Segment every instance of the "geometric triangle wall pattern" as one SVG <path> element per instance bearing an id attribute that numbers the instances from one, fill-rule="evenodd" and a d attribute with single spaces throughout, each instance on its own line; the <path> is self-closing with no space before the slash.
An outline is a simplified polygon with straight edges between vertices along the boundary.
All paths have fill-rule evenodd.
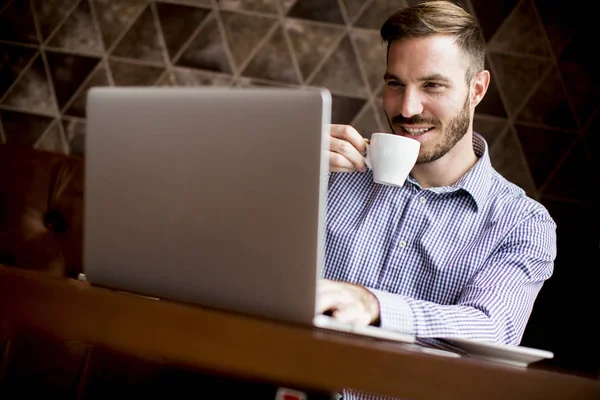
<path id="1" fill-rule="evenodd" d="M 330 1 L 305 0 L 225 1 L 186 1 L 178 0 L 125 2 L 108 0 L 48 0 L 27 2 L 4 2 L 0 11 L 0 109 L 8 111 L 0 116 L 1 142 L 23 135 L 25 143 L 44 136 L 39 127 L 56 130 L 66 144 L 63 151 L 72 152 L 64 125 L 75 120 L 80 127 L 85 127 L 85 97 L 90 87 L 113 85 L 154 85 L 285 86 L 290 87 L 321 86 L 330 89 L 334 97 L 333 123 L 359 123 L 362 136 L 389 129 L 381 104 L 386 49 L 379 36 L 379 27 L 389 13 L 407 5 L 406 0 Z M 487 96 L 478 107 L 475 127 L 510 126 L 513 132 L 522 132 L 515 124 L 524 124 L 547 132 L 546 158 L 560 163 L 562 148 L 555 148 L 553 137 L 565 132 L 578 136 L 592 133 L 584 132 L 597 109 L 589 105 L 600 96 L 576 83 L 586 79 L 592 83 L 597 80 L 592 69 L 556 61 L 555 49 L 569 49 L 568 39 L 560 38 L 559 48 L 548 41 L 557 36 L 541 18 L 534 1 L 507 1 L 495 5 L 493 14 L 478 2 L 460 1 L 468 8 L 473 9 L 480 18 L 489 46 L 488 67 L 492 72 L 492 82 Z M 524 160 L 526 166 L 538 165 L 531 157 L 540 158 L 534 151 L 523 152 L 524 146 L 512 146 L 512 159 Z M 536 187 L 532 196 L 539 196 L 533 177 L 539 173 L 527 173 L 521 186 Z M 507 129 L 494 128 L 492 146 L 500 145 Z M 44 118 L 62 122 L 54 124 L 39 124 Z M 23 121 L 23 134 L 15 121 Z M 32 146 L 43 147 L 44 143 L 35 141 Z M 509 167 L 497 160 L 500 169 Z M 542 8 L 543 16 L 548 15 L 548 8 Z M 26 125 L 27 116 L 33 121 Z"/>

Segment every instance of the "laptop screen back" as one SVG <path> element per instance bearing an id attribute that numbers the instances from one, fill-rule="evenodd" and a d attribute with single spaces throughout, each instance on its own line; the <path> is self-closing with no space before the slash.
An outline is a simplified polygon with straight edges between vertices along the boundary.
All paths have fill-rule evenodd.
<path id="1" fill-rule="evenodd" d="M 324 241 L 328 135 L 332 97 L 327 90 L 207 88 L 111 88 L 94 88 L 88 93 L 87 118 L 84 240 L 84 274 L 94 284 L 147 295 L 284 321 L 311 324 L 314 315 L 316 279 L 320 272 Z"/>

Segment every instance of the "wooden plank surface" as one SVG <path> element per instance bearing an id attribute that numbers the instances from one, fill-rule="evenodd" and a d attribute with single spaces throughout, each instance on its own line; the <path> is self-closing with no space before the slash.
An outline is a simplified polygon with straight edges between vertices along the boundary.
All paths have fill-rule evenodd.
<path id="1" fill-rule="evenodd" d="M 97 287 L 71 279 L 49 277 L 35 272 L 12 269 L 0 266 L 0 319 L 14 324 L 32 327 L 65 340 L 78 340 L 105 346 L 147 359 L 167 360 L 183 366 L 202 369 L 237 377 L 332 392 L 345 387 L 381 394 L 414 399 L 600 399 L 600 381 L 596 380 L 532 368 L 519 368 L 465 358 L 457 359 L 419 353 L 399 344 L 345 337 L 313 329 L 232 314 L 174 302 L 153 300 Z"/>

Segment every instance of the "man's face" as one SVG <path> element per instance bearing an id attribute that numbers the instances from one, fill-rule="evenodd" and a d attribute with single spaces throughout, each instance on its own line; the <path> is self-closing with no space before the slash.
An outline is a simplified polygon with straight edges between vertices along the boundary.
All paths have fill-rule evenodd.
<path id="1" fill-rule="evenodd" d="M 472 113 L 470 91 L 465 79 L 466 71 L 468 67 L 468 58 L 454 42 L 453 36 L 443 35 L 434 35 L 429 37 L 405 39 L 393 42 L 389 49 L 383 101 L 385 112 L 393 132 L 420 141 L 422 147 L 416 164 L 432 162 L 444 156 L 461 140 L 471 127 Z"/>

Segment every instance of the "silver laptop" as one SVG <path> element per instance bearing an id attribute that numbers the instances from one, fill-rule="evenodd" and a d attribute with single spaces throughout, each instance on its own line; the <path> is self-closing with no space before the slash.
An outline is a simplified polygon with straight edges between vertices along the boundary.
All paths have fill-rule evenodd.
<path id="1" fill-rule="evenodd" d="M 87 103 L 86 167 L 84 225 L 84 278 L 94 284 L 152 297 L 173 300 L 275 320 L 412 343 L 415 336 L 369 327 L 357 327 L 340 324 L 325 316 L 315 316 L 316 280 L 320 276 L 323 261 L 331 94 L 324 89 L 238 88 L 152 88 L 102 87 L 89 90 Z"/>

